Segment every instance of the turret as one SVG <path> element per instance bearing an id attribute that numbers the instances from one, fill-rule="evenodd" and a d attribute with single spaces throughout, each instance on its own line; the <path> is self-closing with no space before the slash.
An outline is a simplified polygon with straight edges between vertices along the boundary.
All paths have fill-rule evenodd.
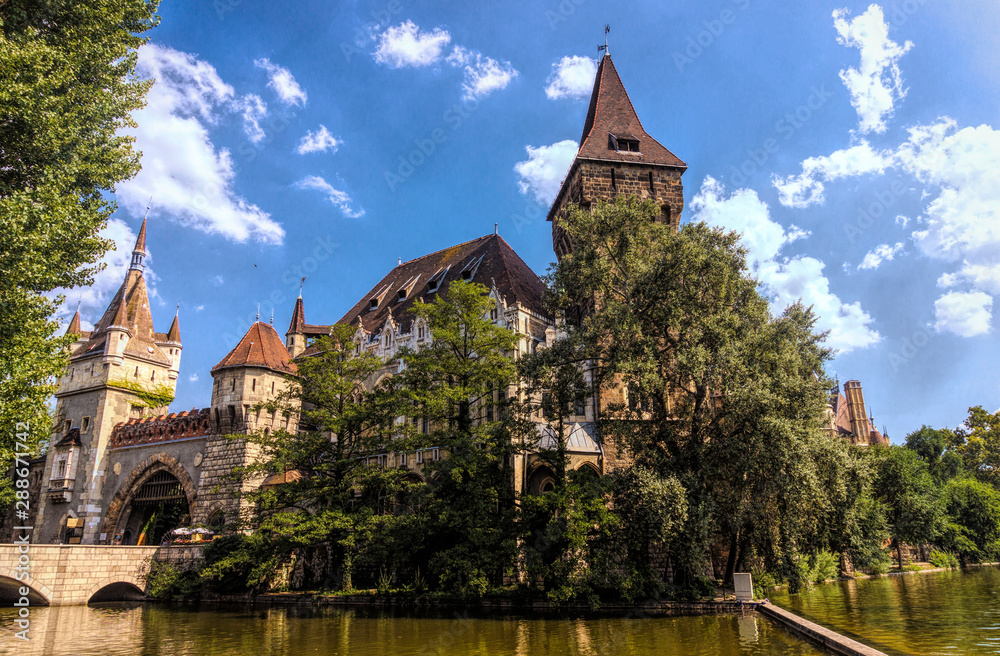
<path id="1" fill-rule="evenodd" d="M 296 301 L 292 317 L 288 331 L 286 333 L 286 344 L 287 350 L 293 359 L 297 357 L 305 350 L 306 346 L 304 307 L 301 291 Z"/>

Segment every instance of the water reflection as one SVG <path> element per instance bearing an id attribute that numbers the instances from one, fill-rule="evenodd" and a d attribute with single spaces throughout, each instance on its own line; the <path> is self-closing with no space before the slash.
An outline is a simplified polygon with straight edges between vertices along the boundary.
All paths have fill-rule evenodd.
<path id="1" fill-rule="evenodd" d="M 701 616 L 642 619 L 586 618 L 477 617 L 464 612 L 416 616 L 383 614 L 349 610 L 296 608 L 245 608 L 193 607 L 144 604 L 110 604 L 99 607 L 33 607 L 30 643 L 14 639 L 14 609 L 0 608 L 0 654 L 29 654 L 89 656 L 234 656 L 311 654 L 393 656 L 469 655 L 532 656 L 539 654 L 564 654 L 570 656 L 631 656 L 643 654 L 699 656 L 723 656 L 776 654 L 809 655 L 821 653 L 758 616 Z"/>
<path id="2" fill-rule="evenodd" d="M 777 594 L 770 596 L 773 602 L 832 629 L 849 635 L 891 654 L 1000 654 L 1000 567 L 985 567 L 926 574 L 912 574 L 821 585 L 805 593 L 795 595 Z"/>

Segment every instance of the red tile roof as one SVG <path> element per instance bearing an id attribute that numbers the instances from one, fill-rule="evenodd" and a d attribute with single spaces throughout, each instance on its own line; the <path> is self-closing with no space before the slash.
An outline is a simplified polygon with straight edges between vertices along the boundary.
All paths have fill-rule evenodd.
<path id="1" fill-rule="evenodd" d="M 290 359 L 287 349 L 272 326 L 257 320 L 250 328 L 235 348 L 226 355 L 211 371 L 213 372 L 224 368 L 249 366 L 266 368 L 274 371 L 293 374 L 297 371 L 297 367 Z"/>
<path id="2" fill-rule="evenodd" d="M 73 354 L 73 358 L 86 357 L 103 352 L 109 329 L 113 326 L 121 326 L 127 328 L 131 335 L 125 350 L 126 354 L 150 360 L 162 364 L 169 364 L 171 360 L 160 348 L 157 343 L 160 339 L 159 334 L 155 332 L 149 306 L 148 293 L 142 271 L 131 268 L 127 273 L 124 281 L 110 302 L 105 312 L 90 334 L 88 341 Z"/>
<path id="3" fill-rule="evenodd" d="M 581 158 L 662 165 L 687 169 L 686 164 L 647 133 L 641 123 L 609 55 L 605 55 L 599 65 L 577 157 Z M 616 150 L 609 146 L 609 134 L 639 142 L 639 152 Z"/>

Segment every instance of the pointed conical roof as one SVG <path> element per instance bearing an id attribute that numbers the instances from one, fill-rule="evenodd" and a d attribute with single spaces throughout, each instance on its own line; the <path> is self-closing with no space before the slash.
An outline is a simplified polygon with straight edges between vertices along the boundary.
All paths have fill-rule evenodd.
<path id="1" fill-rule="evenodd" d="M 304 332 L 305 323 L 304 312 L 304 303 L 301 294 L 296 301 L 292 317 L 288 331 L 286 332 L 286 336 L 292 334 L 300 334 Z"/>
<path id="2" fill-rule="evenodd" d="M 606 53 L 599 65 L 578 152 L 577 158 L 609 160 L 686 168 L 686 164 L 647 133 L 641 123 L 611 59 Z M 639 152 L 619 151 L 609 145 L 609 134 L 622 138 L 639 142 Z"/>
<path id="3" fill-rule="evenodd" d="M 179 327 L 179 317 L 176 313 L 167 334 L 167 341 L 179 343 L 181 342 Z"/>
<path id="4" fill-rule="evenodd" d="M 228 353 L 216 366 L 211 369 L 212 373 L 224 368 L 241 367 L 260 367 L 283 373 L 295 373 L 297 368 L 290 358 L 287 349 L 272 326 L 266 323 L 258 321 L 251 326 L 235 348 Z"/>
<path id="5" fill-rule="evenodd" d="M 144 217 L 133 251 L 139 251 L 145 253 L 146 247 L 146 229 L 147 221 Z"/>
<path id="6" fill-rule="evenodd" d="M 81 319 L 79 309 L 77 309 L 67 329 L 66 334 L 82 335 L 81 324 Z"/>

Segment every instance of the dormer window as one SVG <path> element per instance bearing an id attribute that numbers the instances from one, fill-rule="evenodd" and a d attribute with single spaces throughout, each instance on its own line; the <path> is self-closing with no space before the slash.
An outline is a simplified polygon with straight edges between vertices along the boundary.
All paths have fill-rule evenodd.
<path id="1" fill-rule="evenodd" d="M 478 268 L 484 257 L 482 254 L 480 257 L 470 260 L 463 268 L 460 273 L 461 277 L 463 281 L 471 281 L 474 277 Z"/>
<path id="2" fill-rule="evenodd" d="M 465 270 L 461 272 L 462 280 L 467 281 L 471 280 L 473 274 L 471 270 Z"/>
<path id="3" fill-rule="evenodd" d="M 397 293 L 397 301 L 402 301 L 406 299 L 407 295 L 407 291 L 404 287 L 404 289 L 400 289 Z"/>
<path id="4" fill-rule="evenodd" d="M 438 290 L 442 282 L 450 267 L 439 269 L 428 281 L 428 292 L 430 293 Z"/>
<path id="5" fill-rule="evenodd" d="M 632 135 L 617 135 L 609 133 L 609 149 L 619 152 L 640 152 L 639 141 Z"/>
<path id="6" fill-rule="evenodd" d="M 374 297 L 370 299 L 369 304 L 369 309 L 374 310 L 378 308 L 379 302 L 377 297 Z"/>

